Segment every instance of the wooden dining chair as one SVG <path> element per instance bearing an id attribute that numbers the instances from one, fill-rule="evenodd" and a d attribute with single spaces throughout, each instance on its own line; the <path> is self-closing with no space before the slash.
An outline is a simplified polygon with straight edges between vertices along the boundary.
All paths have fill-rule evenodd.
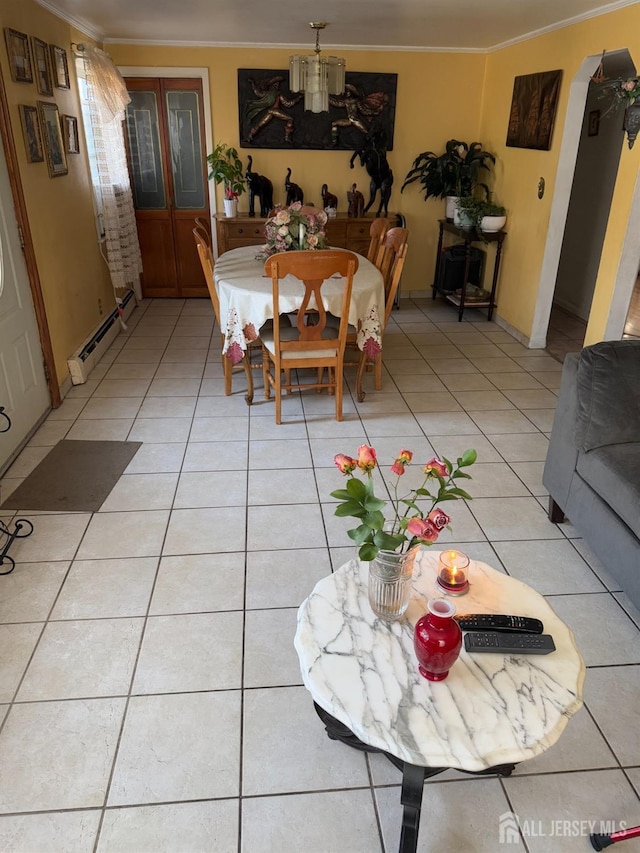
<path id="1" fill-rule="evenodd" d="M 208 247 L 211 254 L 212 254 L 211 239 L 209 232 L 206 225 L 205 221 L 199 217 L 195 217 L 194 221 L 195 223 L 195 227 L 193 230 L 198 232 Z"/>
<path id="2" fill-rule="evenodd" d="M 281 396 L 283 388 L 287 391 L 295 389 L 326 388 L 335 394 L 335 416 L 337 421 L 342 421 L 343 379 L 343 363 L 348 323 L 348 316 L 354 275 L 358 267 L 358 256 L 350 251 L 320 250 L 316 251 L 293 251 L 273 255 L 265 262 L 265 272 L 271 276 L 274 312 L 273 329 L 262 334 L 263 352 L 263 374 L 266 400 L 270 398 L 272 387 L 275 394 L 275 407 L 276 423 L 281 424 Z M 296 318 L 296 326 L 286 327 L 280 322 L 280 314 L 284 313 L 280 295 L 280 282 L 288 274 L 298 279 L 304 287 L 304 297 Z M 321 296 L 328 286 L 335 286 L 335 280 L 328 284 L 331 277 L 343 277 L 340 316 L 338 328 L 327 324 L 327 313 Z M 298 373 L 296 382 L 292 382 L 292 371 L 316 368 L 316 381 L 302 382 L 302 376 Z M 327 369 L 326 382 L 323 376 Z"/>
<path id="3" fill-rule="evenodd" d="M 389 321 L 401 278 L 408 246 L 406 240 L 395 256 L 389 274 L 389 284 L 385 283 L 385 307 L 384 316 L 381 320 L 381 341 L 384 336 L 384 332 Z M 365 398 L 365 393 L 362 388 L 362 381 L 365 370 L 373 364 L 374 376 L 374 386 L 377 391 L 382 389 L 382 353 L 380 352 L 371 361 L 363 351 L 359 359 L 355 388 L 357 400 L 362 403 Z"/>
<path id="4" fill-rule="evenodd" d="M 370 241 L 367 258 L 370 262 L 375 264 L 381 251 L 383 239 L 390 226 L 390 221 L 386 218 L 380 217 L 374 219 L 370 227 Z"/>
<path id="5" fill-rule="evenodd" d="M 389 289 L 391 285 L 392 271 L 396 260 L 402 249 L 406 245 L 408 238 L 408 229 L 404 227 L 394 227 L 389 229 L 383 237 L 376 264 L 383 276 L 385 287 L 385 297 L 387 297 Z M 384 300 L 388 303 L 388 298 Z"/>
<path id="6" fill-rule="evenodd" d="M 198 227 L 194 227 L 193 232 L 199 257 L 202 267 L 218 327 L 221 331 L 219 298 L 215 287 L 214 272 L 214 263 L 210 245 Z M 224 337 L 221 333 L 221 356 L 225 386 L 225 393 L 228 397 L 232 392 L 232 381 L 234 369 L 243 369 L 246 376 L 247 382 L 247 393 L 245 399 L 249 406 L 253 400 L 253 379 L 250 360 L 248 351 L 244 354 L 242 359 L 237 365 L 233 365 L 231 361 L 226 355 L 222 355 L 222 348 L 224 344 Z"/>

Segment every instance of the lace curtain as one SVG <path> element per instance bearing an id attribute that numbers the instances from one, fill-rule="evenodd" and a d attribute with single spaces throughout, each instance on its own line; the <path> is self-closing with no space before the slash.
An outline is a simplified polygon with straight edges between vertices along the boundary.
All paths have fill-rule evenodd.
<path id="1" fill-rule="evenodd" d="M 139 276 L 142 271 L 142 264 L 136 226 L 134 208 L 122 129 L 126 106 L 130 100 L 123 78 L 109 57 L 102 50 L 86 45 L 83 51 L 88 99 L 103 208 L 106 254 L 106 259 L 119 308 L 121 303 L 117 290 L 133 288 L 137 298 L 141 298 Z"/>

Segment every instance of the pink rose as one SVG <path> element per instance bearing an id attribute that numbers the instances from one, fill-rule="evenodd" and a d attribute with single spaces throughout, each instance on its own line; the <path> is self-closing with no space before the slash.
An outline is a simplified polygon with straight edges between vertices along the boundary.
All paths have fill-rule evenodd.
<path id="1" fill-rule="evenodd" d="M 307 237 L 307 242 L 309 246 L 309 247 L 314 248 L 318 243 L 318 237 L 312 234 L 308 234 Z"/>
<path id="2" fill-rule="evenodd" d="M 300 211 L 302 207 L 302 203 L 300 202 L 295 202 L 290 205 L 288 209 L 291 211 Z"/>
<path id="3" fill-rule="evenodd" d="M 411 451 L 402 449 L 391 468 L 391 471 L 398 476 L 404 475 L 405 467 L 411 460 L 413 455 Z"/>
<path id="4" fill-rule="evenodd" d="M 290 220 L 290 216 L 288 212 L 283 209 L 276 214 L 275 219 L 275 223 L 279 226 L 288 224 Z"/>
<path id="5" fill-rule="evenodd" d="M 622 83 L 621 88 L 626 91 L 633 91 L 636 85 L 635 81 L 631 80 L 627 80 L 626 82 Z"/>
<path id="6" fill-rule="evenodd" d="M 376 465 L 376 454 L 375 449 L 369 446 L 364 445 L 358 448 L 358 457 L 357 466 L 364 472 L 368 472 L 374 469 Z"/>
<path id="7" fill-rule="evenodd" d="M 443 530 L 451 521 L 450 517 L 439 508 L 435 508 L 428 514 L 427 519 L 439 531 Z"/>
<path id="8" fill-rule="evenodd" d="M 408 524 L 406 529 L 408 533 L 426 543 L 434 543 L 437 539 L 439 535 L 439 531 L 429 519 L 424 520 L 419 518 L 413 518 Z"/>
<path id="9" fill-rule="evenodd" d="M 334 462 L 335 464 L 343 474 L 347 475 L 353 472 L 357 466 L 357 462 L 352 458 L 343 454 L 337 454 L 334 458 Z"/>
<path id="10" fill-rule="evenodd" d="M 434 457 L 433 459 L 426 463 L 423 470 L 425 474 L 430 475 L 432 471 L 438 474 L 443 478 L 447 478 L 448 474 L 447 468 L 443 462 Z"/>

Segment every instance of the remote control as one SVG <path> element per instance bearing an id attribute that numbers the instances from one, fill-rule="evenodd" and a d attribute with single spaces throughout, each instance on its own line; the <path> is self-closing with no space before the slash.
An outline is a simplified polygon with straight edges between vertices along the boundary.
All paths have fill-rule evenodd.
<path id="1" fill-rule="evenodd" d="M 514 633 L 510 634 L 493 632 L 471 632 L 464 635 L 464 643 L 466 652 L 481 652 L 521 655 L 522 654 L 547 654 L 556 650 L 552 636 L 547 634 L 528 634 Z"/>
<path id="2" fill-rule="evenodd" d="M 514 633 L 542 634 L 543 630 L 543 623 L 538 619 L 520 616 L 496 614 L 468 614 L 454 617 L 463 631 L 496 631 Z"/>

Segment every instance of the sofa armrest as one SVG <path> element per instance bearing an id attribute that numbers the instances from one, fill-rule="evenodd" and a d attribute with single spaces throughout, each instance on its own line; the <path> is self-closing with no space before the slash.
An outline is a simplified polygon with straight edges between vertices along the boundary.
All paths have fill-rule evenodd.
<path id="1" fill-rule="evenodd" d="M 575 442 L 575 434 L 577 419 L 577 386 L 578 354 L 569 354 L 565 359 L 563 367 L 560 391 L 555 413 L 543 475 L 543 484 L 555 502 L 563 509 L 567 506 L 567 499 L 576 467 L 578 452 Z"/>

